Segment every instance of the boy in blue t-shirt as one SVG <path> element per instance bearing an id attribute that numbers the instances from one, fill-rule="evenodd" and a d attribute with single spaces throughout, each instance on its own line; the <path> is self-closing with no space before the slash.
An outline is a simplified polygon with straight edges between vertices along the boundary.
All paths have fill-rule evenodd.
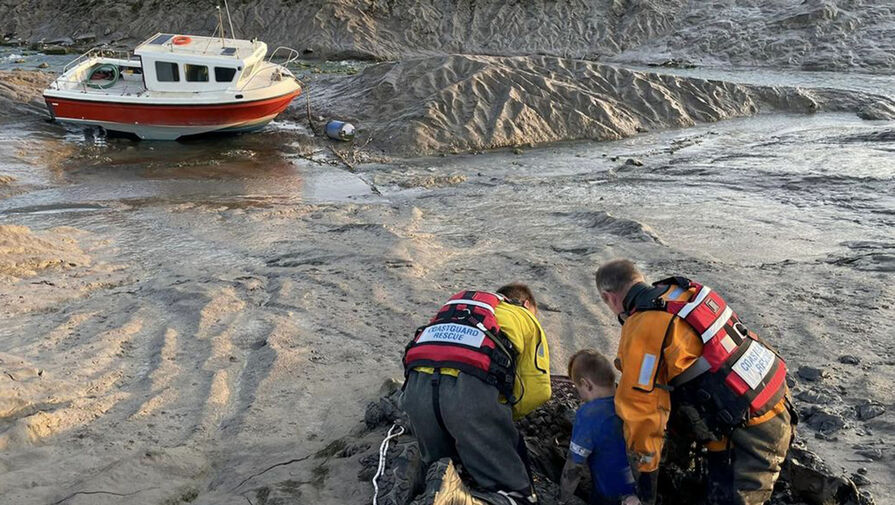
<path id="1" fill-rule="evenodd" d="M 614 399 L 616 376 L 611 364 L 603 355 L 594 350 L 585 349 L 574 354 L 568 363 L 569 374 L 582 401 L 576 415 L 568 456 L 562 473 L 560 502 L 565 503 L 572 497 L 586 468 L 589 468 L 593 482 L 591 505 L 639 505 L 633 476 L 628 461 L 621 419 L 615 414 Z"/>

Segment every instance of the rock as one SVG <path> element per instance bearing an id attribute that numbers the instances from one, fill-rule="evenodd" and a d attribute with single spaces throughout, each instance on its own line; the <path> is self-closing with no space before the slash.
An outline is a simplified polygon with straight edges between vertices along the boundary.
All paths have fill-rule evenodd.
<path id="1" fill-rule="evenodd" d="M 851 355 L 843 355 L 838 358 L 838 362 L 845 364 L 856 365 L 860 363 L 860 359 L 858 357 Z"/>
<path id="2" fill-rule="evenodd" d="M 855 485 L 859 487 L 863 487 L 871 484 L 872 483 L 869 478 L 867 478 L 864 474 L 856 473 L 851 474 L 851 479 L 855 484 Z"/>
<path id="3" fill-rule="evenodd" d="M 389 378 L 384 381 L 379 390 L 379 396 L 389 396 L 401 389 L 403 385 L 403 381 L 393 378 Z"/>
<path id="4" fill-rule="evenodd" d="M 817 407 L 813 407 L 805 412 L 806 424 L 824 435 L 828 436 L 842 429 L 845 425 L 845 420 L 837 414 L 831 413 Z"/>
<path id="5" fill-rule="evenodd" d="M 74 44 L 73 38 L 65 37 L 61 37 L 47 42 L 49 45 L 62 46 L 70 46 Z"/>
<path id="6" fill-rule="evenodd" d="M 807 403 L 816 404 L 823 404 L 823 405 L 841 402 L 841 397 L 838 395 L 828 390 L 824 389 L 811 388 L 797 393 L 796 398 Z"/>
<path id="7" fill-rule="evenodd" d="M 396 422 L 405 426 L 409 426 L 406 416 L 399 406 L 401 392 L 399 388 L 382 397 L 378 402 L 370 402 L 365 409 L 364 421 L 367 428 L 371 430 L 377 427 L 389 425 Z"/>
<path id="8" fill-rule="evenodd" d="M 864 421 L 874 418 L 886 412 L 886 408 L 880 403 L 872 401 L 868 401 L 855 407 L 858 419 Z"/>
<path id="9" fill-rule="evenodd" d="M 422 462 L 418 443 L 414 440 L 397 444 L 390 448 L 387 456 L 385 470 L 377 482 L 380 490 L 378 499 L 378 503 L 385 505 L 408 505 L 413 499 L 424 487 L 426 469 Z"/>
<path id="10" fill-rule="evenodd" d="M 625 165 L 638 167 L 643 166 L 644 163 L 640 160 L 635 158 L 629 158 L 625 161 Z"/>
<path id="11" fill-rule="evenodd" d="M 23 58 L 19 58 L 14 60 L 14 63 L 18 64 L 22 64 L 26 62 L 27 61 Z"/>
<path id="12" fill-rule="evenodd" d="M 884 455 L 882 449 L 878 447 L 873 447 L 865 446 L 856 450 L 856 454 L 857 454 L 866 458 L 873 461 L 878 461 L 883 459 Z"/>
<path id="13" fill-rule="evenodd" d="M 792 447 L 784 464 L 781 478 L 786 480 L 789 485 L 789 491 L 794 498 L 809 503 L 820 505 L 851 504 L 864 504 L 868 502 L 862 498 L 853 482 L 845 477 L 835 475 L 830 469 L 816 454 L 801 448 Z"/>
<path id="14" fill-rule="evenodd" d="M 64 47 L 57 45 L 48 45 L 40 49 L 44 54 L 51 55 L 63 55 L 68 53 L 68 50 Z"/>
<path id="15" fill-rule="evenodd" d="M 350 444 L 335 454 L 336 458 L 347 458 L 366 451 L 370 449 L 371 445 L 368 443 L 357 443 L 355 444 Z"/>
<path id="16" fill-rule="evenodd" d="M 46 62 L 41 62 L 36 68 L 43 69 L 49 68 L 49 64 Z"/>
<path id="17" fill-rule="evenodd" d="M 814 367 L 806 366 L 800 366 L 797 372 L 798 376 L 804 380 L 811 382 L 815 382 L 821 380 L 822 378 L 829 377 L 826 371 Z"/>

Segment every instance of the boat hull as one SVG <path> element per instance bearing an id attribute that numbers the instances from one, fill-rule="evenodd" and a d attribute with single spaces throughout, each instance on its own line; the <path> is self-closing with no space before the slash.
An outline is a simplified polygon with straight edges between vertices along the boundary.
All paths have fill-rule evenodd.
<path id="1" fill-rule="evenodd" d="M 299 89 L 279 96 L 251 101 L 208 104 L 173 105 L 169 104 L 141 104 L 90 100 L 45 96 L 50 115 L 57 120 L 92 126 L 97 126 L 112 131 L 131 133 L 145 140 L 175 140 L 180 137 L 221 131 L 246 131 L 262 127 L 284 110 L 294 98 L 300 94 Z"/>

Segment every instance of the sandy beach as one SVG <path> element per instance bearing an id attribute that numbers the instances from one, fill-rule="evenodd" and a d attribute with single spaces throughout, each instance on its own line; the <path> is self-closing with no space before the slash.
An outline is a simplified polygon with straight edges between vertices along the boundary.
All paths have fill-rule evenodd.
<path id="1" fill-rule="evenodd" d="M 235 21 L 274 42 L 313 46 L 314 54 L 376 57 L 351 72 L 310 74 L 311 126 L 303 97 L 266 129 L 256 134 L 168 143 L 109 138 L 48 122 L 38 95 L 56 70 L 0 71 L 0 504 L 369 504 L 373 487 L 357 476 L 385 433 L 364 426 L 364 409 L 388 379 L 402 379 L 400 357 L 409 334 L 453 292 L 469 287 L 493 289 L 508 281 L 528 282 L 539 296 L 555 374 L 564 372 L 566 358 L 583 346 L 614 354 L 620 328 L 593 288 L 593 272 L 602 260 L 630 256 L 655 277 L 682 273 L 717 288 L 787 358 L 797 408 L 804 414 L 798 437 L 845 477 L 866 469 L 867 491 L 882 505 L 894 497 L 895 354 L 889 322 L 895 317 L 895 160 L 895 101 L 891 36 L 895 11 L 884 2 L 808 4 L 767 13 L 767 4 L 724 10 L 699 32 L 707 11 L 684 3 L 608 2 L 590 25 L 546 26 L 516 46 L 531 19 L 566 19 L 548 6 L 488 6 L 447 15 L 424 1 L 359 11 L 353 2 L 319 2 L 307 8 L 317 15 L 291 33 L 285 20 L 257 30 L 283 2 L 264 0 L 234 7 Z M 35 2 L 0 2 L 8 31 L 21 39 L 77 36 L 86 21 Z M 161 13 L 125 23 L 124 6 L 114 7 L 108 37 L 123 40 L 159 31 Z M 330 116 L 356 121 L 360 134 L 353 145 L 331 143 L 312 131 Z M 770 37 L 783 46 L 789 37 L 809 44 L 797 56 L 754 41 Z M 484 20 L 498 11 L 511 29 L 489 39 Z M 643 66 L 673 57 L 696 62 L 697 70 Z M 611 26 L 598 41 L 587 37 L 597 22 Z M 422 26 L 394 28 L 416 12 Z M 822 59 L 827 75 L 801 71 Z M 721 28 L 736 43 L 718 51 Z M 186 27 L 187 13 L 169 18 L 169 26 Z M 475 19 L 466 38 L 455 32 L 468 19 Z M 768 67 L 741 75 L 743 64 Z"/>

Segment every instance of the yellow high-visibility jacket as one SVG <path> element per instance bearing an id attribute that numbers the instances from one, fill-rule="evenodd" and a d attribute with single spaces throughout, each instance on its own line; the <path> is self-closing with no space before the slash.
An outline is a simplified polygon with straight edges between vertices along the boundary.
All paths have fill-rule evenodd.
<path id="1" fill-rule="evenodd" d="M 615 397 L 616 412 L 623 421 L 623 431 L 629 451 L 642 472 L 650 472 L 658 469 L 666 426 L 671 409 L 670 393 L 661 387 L 688 368 L 702 355 L 703 345 L 701 338 L 689 324 L 667 312 L 660 310 L 649 310 L 634 313 L 626 319 L 622 328 L 616 364 L 621 372 L 621 376 Z M 761 417 L 749 419 L 748 424 L 754 426 L 770 419 L 785 410 L 785 400 L 781 400 L 771 411 Z M 673 300 L 688 300 L 694 294 L 692 289 L 683 291 Z M 661 297 L 667 301 L 674 288 L 672 285 Z M 710 451 L 726 444 L 707 444 Z"/>
<path id="2" fill-rule="evenodd" d="M 518 353 L 516 365 L 516 380 L 514 386 L 514 395 L 518 401 L 512 407 L 514 420 L 526 415 L 549 400 L 552 394 L 550 379 L 549 350 L 546 336 L 537 318 L 525 308 L 502 300 L 495 309 L 495 315 L 499 326 L 509 339 Z M 441 374 L 457 376 L 460 372 L 452 368 L 441 368 Z M 425 373 L 434 373 L 433 367 L 416 367 L 414 370 Z"/>

